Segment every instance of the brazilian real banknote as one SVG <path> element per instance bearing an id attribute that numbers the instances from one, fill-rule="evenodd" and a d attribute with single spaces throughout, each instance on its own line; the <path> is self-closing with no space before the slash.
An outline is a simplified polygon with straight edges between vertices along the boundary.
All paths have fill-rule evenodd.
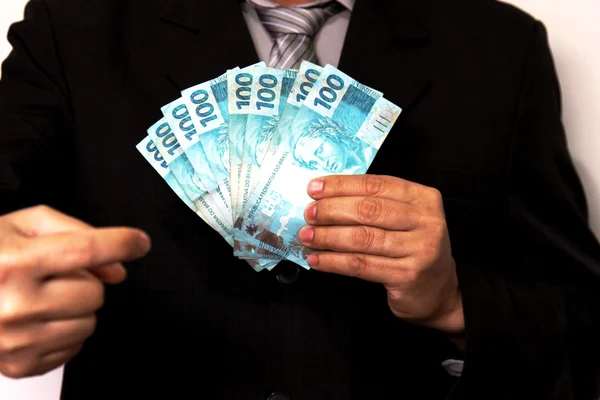
<path id="1" fill-rule="evenodd" d="M 322 72 L 293 121 L 289 136 L 283 138 L 274 156 L 263 164 L 264 172 L 245 208 L 234 224 L 234 237 L 238 240 L 267 250 L 307 268 L 306 258 L 312 250 L 303 247 L 298 238 L 298 231 L 307 223 L 304 219 L 304 209 L 312 201 L 306 192 L 307 182 L 316 177 L 335 174 L 361 174 L 367 171 L 380 147 L 400 114 L 401 109 L 384 98 L 381 93 L 363 85 L 329 64 Z"/>
<path id="2" fill-rule="evenodd" d="M 206 156 L 211 171 L 216 181 L 220 191 L 224 196 L 230 213 L 231 191 L 230 187 L 229 158 L 228 117 L 227 86 L 227 75 L 223 74 L 217 78 L 182 91 L 182 99 L 185 105 L 197 136 Z M 177 102 L 177 107 L 182 107 L 181 102 Z M 182 116 L 186 115 L 181 109 Z"/>
<path id="3" fill-rule="evenodd" d="M 148 129 L 149 136 L 137 145 L 138 150 L 163 178 L 181 199 L 233 247 L 232 227 L 223 222 L 223 215 L 216 206 L 215 202 L 198 179 L 193 168 L 183 152 L 167 121 L 163 118 Z M 275 268 L 277 261 L 251 259 L 246 261 L 257 271 Z"/>
<path id="4" fill-rule="evenodd" d="M 195 205 L 185 193 L 183 189 L 172 173 L 168 165 L 152 140 L 148 135 L 135 147 L 146 160 L 159 174 L 168 185 L 175 193 L 188 207 L 199 215 L 204 221 L 208 223 L 208 221 L 199 211 Z"/>
<path id="5" fill-rule="evenodd" d="M 243 152 L 244 146 L 244 139 L 250 104 L 250 98 L 254 79 L 253 70 L 258 66 L 264 66 L 265 62 L 261 62 L 242 69 L 238 68 L 229 70 L 227 72 L 228 104 L 229 118 L 228 129 L 230 149 L 230 171 L 231 197 L 232 214 L 235 218 L 241 210 L 238 206 L 238 200 L 241 195 L 239 188 L 241 177 Z"/>
<path id="6" fill-rule="evenodd" d="M 296 76 L 296 78 L 288 95 L 280 117 L 270 142 L 269 147 L 263 161 L 267 165 L 271 164 L 270 160 L 274 157 L 283 139 L 291 136 L 292 123 L 324 68 L 307 61 L 303 61 Z M 254 244 L 243 243 L 236 239 L 234 246 L 234 255 L 240 257 L 255 257 L 257 252 L 265 257 L 276 259 L 282 258 L 282 256 L 269 252 L 265 249 Z M 270 169 L 261 167 L 258 179 L 259 181 L 264 174 L 270 174 Z"/>
<path id="7" fill-rule="evenodd" d="M 186 195 L 198 209 L 212 227 L 225 237 L 232 237 L 232 226 L 225 221 L 232 216 L 223 213 L 214 198 L 209 192 L 206 186 L 199 176 L 184 152 L 168 122 L 164 117 L 148 129 L 148 136 L 150 137 L 172 173 Z"/>
<path id="8" fill-rule="evenodd" d="M 212 141 L 208 139 L 206 125 L 211 124 L 215 131 L 225 122 L 217 104 L 214 94 L 210 96 L 206 92 L 206 99 L 201 93 L 193 99 L 198 102 L 205 100 L 204 105 L 193 109 L 195 114 L 197 109 L 212 112 L 199 123 L 199 127 L 195 125 L 190 112 L 186 104 L 186 99 L 182 97 L 162 107 L 161 110 L 174 135 L 202 184 L 213 198 L 223 217 L 223 221 L 231 226 L 232 220 L 230 206 L 230 198 L 227 194 L 228 188 L 225 181 L 219 181 L 213 171 L 218 171 L 218 164 L 221 160 L 225 151 L 218 141 Z M 218 139 L 219 132 L 214 132 Z"/>
<path id="9" fill-rule="evenodd" d="M 228 108 L 227 95 L 227 73 L 219 77 L 212 80 L 185 90 L 182 97 L 166 105 L 161 109 L 175 136 L 183 148 L 185 153 L 201 181 L 216 204 L 217 212 L 221 221 L 231 229 L 233 222 L 231 208 L 231 195 L 229 177 L 228 109 L 224 113 L 221 107 Z M 270 261 L 260 259 L 257 266 L 262 267 L 274 264 Z M 273 258 L 270 252 L 264 252 Z M 244 259 L 244 254 L 239 256 Z"/>
<path id="10" fill-rule="evenodd" d="M 252 87 L 249 112 L 246 128 L 242 164 L 242 174 L 240 191 L 242 191 L 241 202 L 243 209 L 258 179 L 261 165 L 266 154 L 293 85 L 297 74 L 296 70 L 288 70 L 265 67 L 255 67 L 254 72 L 254 82 Z M 252 255 L 247 254 L 242 243 L 236 243 L 234 255 L 239 256 Z"/>
<path id="11" fill-rule="evenodd" d="M 292 123 L 294 119 L 324 68 L 307 61 L 303 61 L 293 83 L 289 94 L 281 99 L 280 108 L 283 104 L 283 108 L 269 144 L 268 149 L 262 161 L 269 165 L 269 159 L 273 158 L 284 137 L 290 137 L 291 133 Z M 234 255 L 238 257 L 256 257 L 257 253 L 267 258 L 276 259 L 281 259 L 282 256 L 270 252 L 263 247 L 259 247 L 254 244 L 245 243 L 235 240 L 234 247 Z M 260 168 L 259 172 L 259 176 L 256 180 L 260 180 L 262 175 L 270 173 L 267 168 Z M 249 119 L 253 117 L 249 114 Z M 288 90 L 284 90 L 284 95 L 287 91 Z M 255 186 L 256 182 L 252 184 Z"/>
<path id="12" fill-rule="evenodd" d="M 287 89 L 283 91 L 284 96 L 281 97 L 280 108 L 284 106 L 271 139 L 266 154 L 263 159 L 267 164 L 269 159 L 273 158 L 275 153 L 279 147 L 283 138 L 291 135 L 292 122 L 323 70 L 324 68 L 307 61 L 303 61 L 296 76 L 291 88 L 290 92 L 286 97 Z M 258 252 L 264 256 L 276 259 L 282 257 L 269 252 L 262 248 L 257 248 L 257 246 L 236 240 L 234 247 L 234 255 L 238 257 L 253 257 Z M 258 181 L 262 175 L 270 172 L 265 168 L 260 168 Z M 248 116 L 249 120 L 252 118 L 252 114 Z M 253 182 L 253 187 L 257 183 Z"/>

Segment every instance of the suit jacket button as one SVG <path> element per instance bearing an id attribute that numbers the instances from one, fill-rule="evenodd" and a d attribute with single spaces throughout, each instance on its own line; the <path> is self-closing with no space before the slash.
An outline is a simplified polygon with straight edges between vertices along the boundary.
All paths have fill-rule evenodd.
<path id="1" fill-rule="evenodd" d="M 290 284 L 295 283 L 299 279 L 300 275 L 300 271 L 298 266 L 288 261 L 283 261 L 275 268 L 276 276 L 277 280 L 283 284 Z"/>
<path id="2" fill-rule="evenodd" d="M 272 393 L 268 398 L 267 400 L 290 400 L 290 397 L 284 393 L 278 392 L 274 393 Z"/>

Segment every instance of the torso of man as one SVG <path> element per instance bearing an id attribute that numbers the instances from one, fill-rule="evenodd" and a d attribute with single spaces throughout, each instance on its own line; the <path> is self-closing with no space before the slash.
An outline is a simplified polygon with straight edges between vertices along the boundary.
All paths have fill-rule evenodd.
<path id="1" fill-rule="evenodd" d="M 19 116 L 5 122 L 27 135 L 26 158 L 33 160 L 17 172 L 28 179 L 23 193 L 97 226 L 137 226 L 153 237 L 153 249 L 146 258 L 127 264 L 128 278 L 122 286 L 107 287 L 105 307 L 98 313 L 98 327 L 80 355 L 66 366 L 62 400 L 162 398 L 169 399 L 197 398 L 249 400 L 267 399 L 272 392 L 283 392 L 291 400 L 446 399 L 457 381 L 440 365 L 443 360 L 456 356 L 457 349 L 439 332 L 409 324 L 391 315 L 383 285 L 346 277 L 301 270 L 287 262 L 272 273 L 257 273 L 232 255 L 231 247 L 185 206 L 135 150 L 149 126 L 161 118 L 160 107 L 178 98 L 183 89 L 219 76 L 229 68 L 251 65 L 260 59 L 239 2 L 232 0 L 198 1 L 170 0 L 95 0 L 84 3 L 75 0 L 31 1 L 27 21 L 14 29 L 13 40 L 21 43 L 18 66 L 9 62 L 3 78 L 26 75 L 35 82 L 15 89 L 12 99 L 35 98 L 34 103 L 14 108 Z M 505 171 L 522 73 L 535 22 L 500 2 L 426 0 L 422 1 L 356 1 L 337 67 L 364 84 L 382 91 L 388 99 L 403 108 L 403 113 L 374 162 L 369 173 L 397 176 L 441 190 L 455 258 L 468 261 L 501 252 L 496 246 L 503 241 L 496 227 L 502 225 Z M 309 2 L 280 0 L 284 6 Z M 9 182 L 19 181 L 8 171 Z"/>

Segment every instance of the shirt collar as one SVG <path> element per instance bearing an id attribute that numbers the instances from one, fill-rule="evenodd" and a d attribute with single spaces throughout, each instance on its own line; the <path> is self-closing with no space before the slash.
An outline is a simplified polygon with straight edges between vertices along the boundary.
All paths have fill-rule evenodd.
<path id="1" fill-rule="evenodd" d="M 270 8 L 279 7 L 279 4 L 272 0 L 249 0 L 249 2 L 258 6 L 263 7 Z M 304 4 L 299 5 L 296 7 L 301 7 L 303 8 L 310 7 L 329 2 L 332 0 L 315 0 Z M 335 0 L 347 9 L 352 11 L 356 0 Z"/>

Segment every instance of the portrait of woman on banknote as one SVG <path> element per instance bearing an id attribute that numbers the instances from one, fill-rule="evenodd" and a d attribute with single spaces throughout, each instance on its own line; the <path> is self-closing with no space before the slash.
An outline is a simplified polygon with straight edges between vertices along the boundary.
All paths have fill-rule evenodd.
<path id="1" fill-rule="evenodd" d="M 342 126 L 331 119 L 326 119 L 322 118 L 314 122 L 305 130 L 298 135 L 290 147 L 293 151 L 294 160 L 302 167 L 311 170 L 320 170 L 338 174 L 343 173 L 352 173 L 365 164 L 364 153 L 360 139 L 347 135 Z"/>

